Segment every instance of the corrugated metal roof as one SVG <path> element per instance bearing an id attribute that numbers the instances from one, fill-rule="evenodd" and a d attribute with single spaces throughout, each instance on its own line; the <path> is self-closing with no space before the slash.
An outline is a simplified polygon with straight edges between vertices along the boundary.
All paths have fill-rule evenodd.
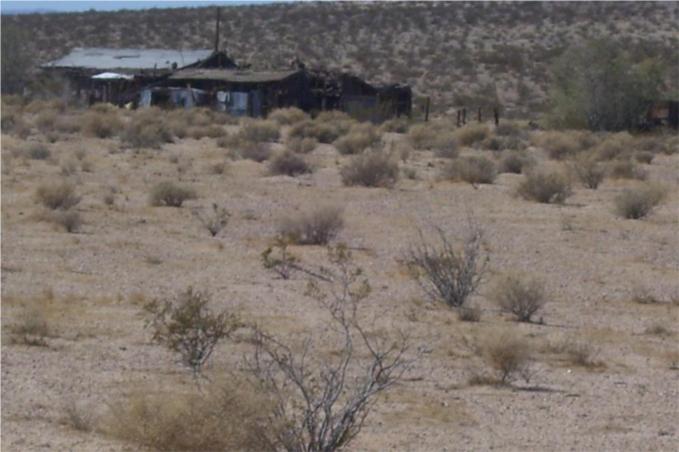
<path id="1" fill-rule="evenodd" d="M 207 49 L 193 50 L 149 49 L 124 49 L 102 48 L 74 48 L 69 54 L 60 59 L 47 63 L 42 67 L 55 67 L 101 69 L 131 69 L 135 70 L 150 69 L 172 69 L 173 62 L 180 68 L 197 62 L 206 58 L 212 54 L 212 50 Z"/>
<path id="2" fill-rule="evenodd" d="M 170 78 L 176 80 L 213 80 L 229 82 L 249 82 L 254 83 L 280 81 L 300 71 L 261 71 L 210 69 L 188 68 L 174 73 Z"/>

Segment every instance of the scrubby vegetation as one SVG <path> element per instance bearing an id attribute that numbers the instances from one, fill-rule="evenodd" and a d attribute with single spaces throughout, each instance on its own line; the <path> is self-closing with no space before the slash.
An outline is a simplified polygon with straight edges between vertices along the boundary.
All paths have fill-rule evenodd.
<path id="1" fill-rule="evenodd" d="M 666 194 L 666 190 L 661 186 L 650 184 L 646 184 L 635 188 L 625 189 L 615 197 L 615 209 L 618 215 L 624 218 L 631 219 L 640 219 L 646 217 L 664 198 Z"/>
<path id="2" fill-rule="evenodd" d="M 165 181 L 157 184 L 152 188 L 149 199 L 152 206 L 158 206 L 181 207 L 185 201 L 197 198 L 196 192 L 192 189 L 169 181 Z"/>
<path id="3" fill-rule="evenodd" d="M 399 173 L 398 165 L 390 155 L 383 151 L 370 151 L 354 157 L 341 170 L 341 175 L 343 183 L 349 186 L 360 185 L 368 187 L 392 187 L 398 179 Z"/>
<path id="4" fill-rule="evenodd" d="M 526 175 L 524 179 L 519 185 L 517 190 L 519 195 L 526 199 L 536 201 L 542 203 L 563 203 L 572 193 L 571 185 L 567 176 L 560 172 L 550 171 L 543 169 L 538 169 L 532 171 Z"/>
<path id="5" fill-rule="evenodd" d="M 283 219 L 279 226 L 279 231 L 280 235 L 290 242 L 300 244 L 323 245 L 328 244 L 331 240 L 335 238 L 344 225 L 343 214 L 343 209 L 336 206 L 323 206 L 294 216 L 290 216 Z"/>

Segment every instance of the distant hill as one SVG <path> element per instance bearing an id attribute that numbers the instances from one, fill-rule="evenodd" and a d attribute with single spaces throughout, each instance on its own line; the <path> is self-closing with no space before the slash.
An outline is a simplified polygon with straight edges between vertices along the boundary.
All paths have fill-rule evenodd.
<path id="1" fill-rule="evenodd" d="M 510 111 L 536 111 L 544 101 L 549 79 L 549 62 L 568 46 L 596 37 L 613 36 L 641 57 L 656 55 L 666 60 L 679 80 L 677 53 L 679 46 L 679 3 L 610 2 L 480 3 L 289 3 L 233 6 L 222 8 L 222 47 L 240 62 L 249 62 L 257 68 L 286 67 L 296 56 L 311 65 L 321 65 L 353 71 L 374 82 L 409 82 L 418 94 L 431 96 L 434 108 L 439 111 L 457 106 L 491 102 L 496 98 Z M 214 8 L 175 8 L 131 11 L 12 15 L 2 17 L 3 34 L 7 25 L 16 25 L 30 33 L 27 45 L 35 64 L 59 57 L 75 46 L 156 47 L 167 48 L 212 48 L 214 39 Z"/>

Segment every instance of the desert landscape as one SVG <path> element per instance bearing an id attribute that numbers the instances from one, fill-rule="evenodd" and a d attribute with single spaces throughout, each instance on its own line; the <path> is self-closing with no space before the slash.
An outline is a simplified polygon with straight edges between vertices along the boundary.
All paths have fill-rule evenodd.
<path id="1" fill-rule="evenodd" d="M 676 450 L 679 435 L 679 134 L 668 126 L 643 131 L 554 127 L 547 105 L 548 75 L 535 104 L 512 101 L 515 114 L 499 120 L 456 122 L 454 95 L 473 92 L 469 84 L 437 86 L 424 77 L 414 91 L 435 98 L 431 119 L 398 117 L 378 124 L 357 121 L 339 110 L 308 113 L 295 108 L 276 109 L 265 118 L 238 118 L 210 109 L 119 108 L 108 104 L 73 105 L 61 98 L 2 97 L 2 449 L 9 451 L 56 450 L 100 451 L 164 450 L 415 451 L 491 450 Z M 371 8 L 400 18 L 404 7 L 430 17 L 460 13 L 449 4 L 342 4 L 231 6 L 240 19 L 270 7 L 280 15 L 326 8 L 367 18 Z M 42 58 L 52 58 L 75 38 L 91 44 L 102 37 L 80 27 L 83 38 L 65 37 L 77 30 L 58 24 L 72 17 L 152 17 L 152 12 L 91 13 L 14 17 L 10 21 L 50 23 L 64 32 Z M 654 38 L 677 43 L 677 3 L 624 5 L 657 19 Z M 250 40 L 232 37 L 229 45 L 243 53 Z M 191 13 L 202 17 L 198 10 L 167 10 L 160 17 Z M 130 25 L 149 34 L 160 22 Z M 280 25 L 291 41 L 300 31 Z M 584 4 L 586 8 L 613 8 L 612 4 Z M 534 8 L 515 5 L 519 17 Z M 541 10 L 571 8 L 573 4 L 558 4 Z M 111 24 L 116 36 L 130 36 Z M 30 44 L 43 48 L 40 35 Z"/>

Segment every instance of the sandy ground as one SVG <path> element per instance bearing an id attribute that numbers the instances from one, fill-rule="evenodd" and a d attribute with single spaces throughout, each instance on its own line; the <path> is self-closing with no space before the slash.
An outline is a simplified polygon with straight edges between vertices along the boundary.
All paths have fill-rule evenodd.
<path id="1" fill-rule="evenodd" d="M 404 166 L 416 169 L 418 180 L 402 178 L 393 190 L 342 186 L 338 170 L 343 161 L 330 146 L 321 145 L 308 157 L 318 168 L 313 174 L 296 178 L 267 175 L 266 165 L 244 160 L 229 162 L 224 174 L 211 174 L 209 165 L 226 159 L 213 140 L 183 140 L 158 151 L 118 151 L 118 141 L 72 137 L 52 145 L 53 159 L 62 160 L 83 148 L 92 170 L 71 176 L 83 198 L 77 208 L 85 222 L 81 232 L 70 235 L 39 219 L 40 208 L 33 199 L 36 186 L 45 180 L 59 177 L 59 165 L 49 161 L 13 161 L 4 167 L 2 181 L 2 446 L 7 451 L 52 450 L 139 450 L 138 446 L 111 439 L 97 432 L 78 432 L 63 421 L 66 406 L 73 405 L 95 418 L 105 413 L 107 404 L 131 387 L 187 384 L 183 372 L 163 348 L 151 343 L 140 305 L 146 300 L 173 295 L 191 285 L 211 291 L 216 307 L 228 307 L 286 337 L 296 332 L 323 334 L 325 317 L 314 301 L 304 296 L 305 277 L 281 280 L 262 267 L 259 256 L 276 234 L 277 220 L 291 212 L 330 202 L 345 207 L 345 226 L 338 239 L 353 248 L 356 262 L 364 268 L 374 290 L 366 305 L 370 313 L 382 313 L 379 328 L 405 330 L 427 350 L 407 380 L 381 398 L 351 450 L 380 451 L 525 450 L 677 450 L 679 430 L 679 156 L 658 155 L 648 169 L 651 179 L 664 181 L 671 190 L 665 203 L 644 221 L 622 220 L 613 214 L 613 196 L 634 182 L 608 180 L 596 191 L 579 187 L 563 206 L 534 204 L 513 195 L 522 175 L 500 175 L 495 184 L 477 186 L 436 180 L 442 162 L 427 152 L 416 152 Z M 420 229 L 438 225 L 455 238 L 464 234 L 468 211 L 484 229 L 491 270 L 473 301 L 484 310 L 480 323 L 460 322 L 453 311 L 429 303 L 399 262 Z M 535 349 L 532 381 L 507 387 L 468 385 L 469 377 L 485 370 L 485 363 L 465 345 L 498 330 L 515 330 Z M 510 270 L 522 270 L 544 279 L 550 298 L 541 314 L 544 324 L 519 324 L 499 312 L 487 296 L 498 275 Z M 47 338 L 48 347 L 12 344 L 8 329 L 21 302 L 47 293 L 56 305 L 54 337 Z M 200 197 L 179 209 L 148 206 L 149 187 L 166 178 L 194 186 Z M 191 208 L 208 207 L 216 202 L 233 213 L 227 228 L 213 239 L 191 213 Z M 568 340 L 591 345 L 601 366 L 586 368 L 575 366 L 555 350 Z M 240 359 L 243 345 L 221 344 L 209 371 L 217 373 Z M 306 263 L 323 263 L 324 249 L 307 245 L 293 249 Z M 633 300 L 639 290 L 653 295 L 658 302 L 644 305 Z M 114 207 L 105 205 L 102 199 L 112 186 L 117 188 Z M 13 140 L 4 136 L 3 154 Z M 661 325 L 663 334 L 648 332 Z"/>

